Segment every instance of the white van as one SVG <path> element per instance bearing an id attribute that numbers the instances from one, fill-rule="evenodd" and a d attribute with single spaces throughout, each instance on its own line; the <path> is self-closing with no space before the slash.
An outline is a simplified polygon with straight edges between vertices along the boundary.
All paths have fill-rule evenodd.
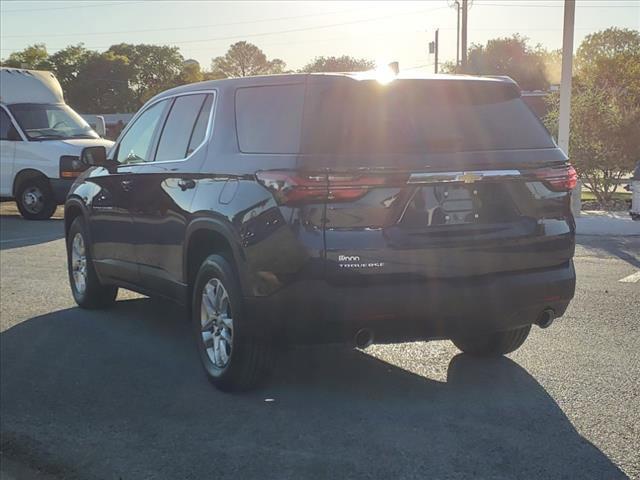
<path id="1" fill-rule="evenodd" d="M 64 103 L 63 93 L 59 82 L 51 72 L 8 68 L 0 68 L 0 197 L 4 200 L 14 199 L 23 217 L 27 219 L 48 219 L 54 212 L 57 205 L 64 203 L 65 197 L 75 178 L 88 167 L 78 159 L 82 148 L 90 146 L 104 146 L 108 148 L 114 143 L 101 138 L 77 113 Z"/>

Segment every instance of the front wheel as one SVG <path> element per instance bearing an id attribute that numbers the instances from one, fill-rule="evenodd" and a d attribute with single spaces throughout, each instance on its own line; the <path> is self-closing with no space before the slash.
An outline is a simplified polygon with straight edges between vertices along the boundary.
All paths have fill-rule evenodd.
<path id="1" fill-rule="evenodd" d="M 465 353 L 478 356 L 497 356 L 510 353 L 518 349 L 525 341 L 530 331 L 531 327 L 529 324 L 528 326 L 506 331 L 497 332 L 482 334 L 471 336 L 463 336 L 452 339 L 456 347 Z"/>
<path id="2" fill-rule="evenodd" d="M 106 308 L 114 304 L 119 288 L 109 285 L 102 285 L 98 278 L 94 268 L 87 242 L 87 238 L 82 218 L 78 216 L 71 225 L 67 237 L 68 274 L 73 296 L 76 302 L 81 308 L 92 309 Z"/>
<path id="3" fill-rule="evenodd" d="M 57 206 L 51 187 L 46 179 L 37 177 L 23 181 L 19 186 L 16 192 L 16 200 L 17 206 L 23 218 L 31 220 L 44 220 L 50 218 L 55 211 Z"/>
<path id="4" fill-rule="evenodd" d="M 268 373 L 271 364 L 272 352 L 270 342 L 266 339 L 257 338 L 247 325 L 243 310 L 243 301 L 236 273 L 230 262 L 225 257 L 218 255 L 210 255 L 202 264 L 197 275 L 193 290 L 192 311 L 192 320 L 197 346 L 203 366 L 211 382 L 219 389 L 225 391 L 247 390 L 253 387 Z"/>

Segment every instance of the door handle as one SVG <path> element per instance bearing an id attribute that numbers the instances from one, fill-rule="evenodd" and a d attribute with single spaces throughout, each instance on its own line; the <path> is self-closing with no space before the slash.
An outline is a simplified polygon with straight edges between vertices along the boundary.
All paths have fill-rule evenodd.
<path id="1" fill-rule="evenodd" d="M 121 186 L 124 191 L 128 192 L 132 190 L 133 186 L 133 181 L 131 180 L 122 180 L 121 182 Z"/>
<path id="2" fill-rule="evenodd" d="M 178 185 L 182 191 L 186 191 L 187 189 L 191 189 L 195 188 L 196 184 L 196 182 L 192 179 L 181 179 L 178 181 Z"/>

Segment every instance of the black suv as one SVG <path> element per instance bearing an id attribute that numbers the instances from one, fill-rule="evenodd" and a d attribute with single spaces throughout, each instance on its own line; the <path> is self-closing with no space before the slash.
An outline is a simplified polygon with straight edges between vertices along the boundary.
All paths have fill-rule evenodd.
<path id="1" fill-rule="evenodd" d="M 220 389 L 249 388 L 268 368 L 274 344 L 353 341 L 360 348 L 375 342 L 399 342 L 418 339 L 450 339 L 464 352 L 481 355 L 507 354 L 522 345 L 533 323 L 545 327 L 564 313 L 574 293 L 575 275 L 573 264 L 575 224 L 570 209 L 570 191 L 576 184 L 576 173 L 541 123 L 524 104 L 517 86 L 511 79 L 437 75 L 423 78 L 398 77 L 386 85 L 365 74 L 296 74 L 211 81 L 174 88 L 151 99 L 132 120 L 108 154 L 102 146 L 84 149 L 81 159 L 92 167 L 77 180 L 66 201 L 65 218 L 70 282 L 75 299 L 82 308 L 103 308 L 113 304 L 119 287 L 174 300 L 188 307 L 205 371 Z"/>

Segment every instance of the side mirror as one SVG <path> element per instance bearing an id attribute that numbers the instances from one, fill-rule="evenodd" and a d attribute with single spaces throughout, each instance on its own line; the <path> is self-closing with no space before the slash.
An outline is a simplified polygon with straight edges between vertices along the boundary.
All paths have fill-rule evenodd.
<path id="1" fill-rule="evenodd" d="M 96 115 L 96 126 L 95 130 L 97 134 L 104 138 L 106 135 L 106 125 L 105 120 L 103 116 L 98 115 L 97 117 Z"/>
<path id="2" fill-rule="evenodd" d="M 105 146 L 93 146 L 91 147 L 87 147 L 82 150 L 80 157 L 81 161 L 88 166 L 93 166 L 104 167 L 110 172 L 115 171 L 117 164 L 116 162 L 107 158 L 107 152 Z"/>

